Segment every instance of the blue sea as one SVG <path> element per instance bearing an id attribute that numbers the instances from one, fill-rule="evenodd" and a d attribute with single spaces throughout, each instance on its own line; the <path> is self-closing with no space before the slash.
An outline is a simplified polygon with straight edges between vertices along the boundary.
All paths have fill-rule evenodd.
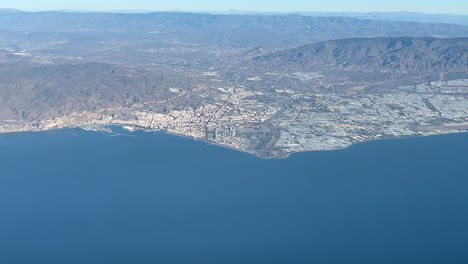
<path id="1" fill-rule="evenodd" d="M 24 133 L 0 135 L 0 264 L 25 263 L 29 264 L 178 263 L 357 263 L 468 263 L 468 134 L 463 134 L 393 140 L 374 141 L 356 145 L 344 150 L 329 152 L 300 153 L 283 160 L 267 160 L 202 142 L 160 133 L 137 132 L 129 136 L 115 136 L 75 129 L 32 133 Z"/>

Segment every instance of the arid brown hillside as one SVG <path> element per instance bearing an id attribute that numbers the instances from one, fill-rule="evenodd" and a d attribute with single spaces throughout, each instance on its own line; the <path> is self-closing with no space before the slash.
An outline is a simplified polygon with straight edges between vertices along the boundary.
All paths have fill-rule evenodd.
<path id="1" fill-rule="evenodd" d="M 337 65 L 345 68 L 350 67 L 360 67 L 378 70 L 407 71 L 435 71 L 443 69 L 464 68 L 468 68 L 468 38 L 440 39 L 436 38 L 393 37 L 389 38 L 351 39 L 334 40 L 306 45 L 298 48 L 280 51 L 264 56 L 260 56 L 253 59 L 257 61 L 262 62 L 280 63 L 284 65 L 290 64 L 299 65 L 304 67 L 317 64 Z"/>

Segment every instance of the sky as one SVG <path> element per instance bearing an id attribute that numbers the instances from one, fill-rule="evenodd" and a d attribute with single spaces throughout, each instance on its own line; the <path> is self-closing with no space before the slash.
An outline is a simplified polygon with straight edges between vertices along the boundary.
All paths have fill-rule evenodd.
<path id="1" fill-rule="evenodd" d="M 186 0 L 94 0 L 0 0 L 0 8 L 11 8 L 34 11 L 43 10 L 83 10 L 96 11 L 129 10 L 170 11 L 176 10 L 181 11 L 226 11 L 231 10 L 250 11 L 273 12 L 316 11 L 322 11 L 337 12 L 341 11 L 362 12 L 387 11 L 404 11 L 430 13 L 468 14 L 468 0 L 279 0 Z"/>

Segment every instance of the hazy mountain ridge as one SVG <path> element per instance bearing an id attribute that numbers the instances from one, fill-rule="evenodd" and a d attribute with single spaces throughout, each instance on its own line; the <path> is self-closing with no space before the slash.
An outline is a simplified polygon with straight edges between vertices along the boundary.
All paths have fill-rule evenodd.
<path id="1" fill-rule="evenodd" d="M 405 21 L 409 22 L 430 23 L 458 24 L 463 25 L 468 25 L 468 15 L 454 14 L 433 14 L 413 12 L 368 12 L 364 13 L 358 12 L 296 12 L 301 15 L 318 16 L 323 16 L 334 17 L 338 16 L 343 17 L 347 17 L 361 19 L 366 19 L 386 21 L 398 21 L 402 22 Z"/>
<path id="2" fill-rule="evenodd" d="M 467 69 L 468 65 L 468 38 L 441 39 L 437 38 L 392 37 L 392 38 L 348 39 L 336 40 L 328 41 L 306 45 L 298 48 L 280 51 L 267 55 L 253 58 L 253 60 L 260 62 L 271 62 L 285 64 L 295 64 L 305 67 L 316 64 L 337 65 L 344 67 L 352 67 L 354 66 L 375 69 L 403 71 L 432 71 L 451 68 L 462 68 Z"/>
<path id="3" fill-rule="evenodd" d="M 135 14 L 101 13 L 30 12 L 12 13 L 6 13 L 0 15 L 0 28 L 15 31 L 25 32 L 86 33 L 133 33 L 154 34 L 154 38 L 161 38 L 169 36 L 173 38 L 194 41 L 229 43 L 235 45 L 266 46 L 282 46 L 291 47 L 313 42 L 334 39 L 361 37 L 416 36 L 452 37 L 468 36 L 468 26 L 441 24 L 428 24 L 412 22 L 389 22 L 374 20 L 339 17 L 319 17 L 295 15 L 274 15 L 270 16 L 262 15 L 224 15 L 181 13 L 151 13 Z"/>
<path id="4" fill-rule="evenodd" d="M 0 14 L 9 13 L 20 13 L 24 12 L 24 11 L 16 9 L 8 8 L 0 8 Z"/>

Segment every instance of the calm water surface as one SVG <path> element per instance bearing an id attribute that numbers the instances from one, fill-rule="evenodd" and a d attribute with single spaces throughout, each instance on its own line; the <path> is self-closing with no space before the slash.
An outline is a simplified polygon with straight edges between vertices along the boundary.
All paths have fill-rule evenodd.
<path id="1" fill-rule="evenodd" d="M 369 142 L 340 151 L 296 154 L 286 160 L 264 160 L 242 153 L 175 136 L 138 132 L 135 137 L 115 137 L 79 130 L 60 130 L 38 133 L 0 135 L 0 263 L 10 264 L 23 263 L 45 264 L 82 263 L 373 263 L 468 263 L 468 134 Z"/>

